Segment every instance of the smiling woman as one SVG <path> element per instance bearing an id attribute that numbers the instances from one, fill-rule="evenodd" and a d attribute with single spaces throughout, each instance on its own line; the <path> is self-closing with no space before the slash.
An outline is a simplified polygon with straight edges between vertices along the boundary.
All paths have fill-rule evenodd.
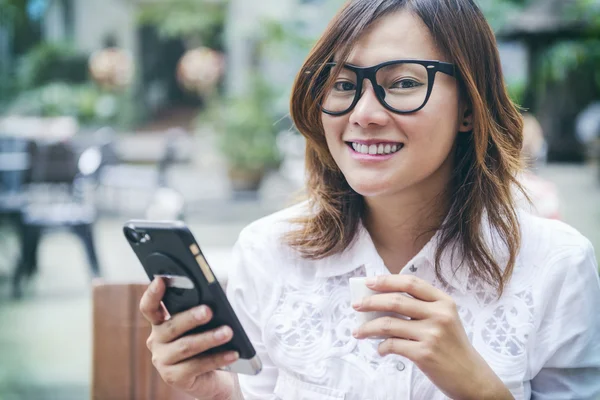
<path id="1" fill-rule="evenodd" d="M 167 327 L 158 316 L 160 296 L 149 291 L 142 308 L 155 325 L 150 342 L 158 370 L 175 385 L 200 398 L 239 399 L 429 399 L 596 399 L 600 393 L 600 289 L 594 252 L 588 240 L 563 223 L 536 218 L 516 208 L 515 193 L 522 190 L 516 178 L 521 169 L 522 119 L 506 92 L 494 35 L 473 0 L 352 0 L 338 13 L 305 62 L 292 90 L 291 113 L 296 126 L 306 139 L 308 201 L 255 222 L 241 232 L 227 286 L 228 298 L 264 365 L 258 377 L 227 375 L 215 369 L 227 364 L 223 359 L 206 356 L 187 360 L 181 354 L 200 353 L 215 346 L 213 341 L 201 336 L 183 343 L 166 334 L 190 328 L 193 312 L 172 318 Z M 152 285 L 160 295 L 161 284 Z M 351 298 L 351 292 L 367 296 Z"/>
<path id="2" fill-rule="evenodd" d="M 520 116 L 505 90 L 493 33 L 478 10 L 467 2 L 454 1 L 440 2 L 355 2 L 337 17 L 307 60 L 304 70 L 319 70 L 314 74 L 300 74 L 292 97 L 292 114 L 299 129 L 308 139 L 308 148 L 309 188 L 334 192 L 333 196 L 315 192 L 313 198 L 321 206 L 320 215 L 301 220 L 314 234 L 292 234 L 290 240 L 306 255 L 317 258 L 347 247 L 363 214 L 353 210 L 365 208 L 365 195 L 370 194 L 382 198 L 408 187 L 413 189 L 393 198 L 394 208 L 423 196 L 432 201 L 451 203 L 441 205 L 442 211 L 428 226 L 430 233 L 441 228 L 442 243 L 438 250 L 439 255 L 456 238 L 462 252 L 477 264 L 472 273 L 501 290 L 512 268 L 520 240 L 517 219 L 513 209 L 511 188 L 520 188 L 514 177 L 520 166 L 519 153 L 522 141 L 522 124 Z M 504 272 L 482 243 L 479 235 L 484 209 L 509 251 L 511 260 Z M 365 157 L 363 145 L 368 146 L 368 154 L 379 153 L 379 145 L 390 142 L 403 149 L 393 157 Z M 340 219 L 347 220 L 343 243 L 327 230 L 335 230 Z M 322 180 L 341 173 L 347 179 L 334 179 L 342 186 L 322 185 Z M 361 147 L 350 152 L 342 143 L 361 143 Z M 483 190 L 493 196 L 477 196 L 474 192 Z M 480 35 L 470 35 L 468 31 L 476 26 Z M 444 216 L 446 223 L 441 227 L 439 218 Z M 371 68 L 357 67 L 378 64 Z M 333 238 L 334 243 L 322 237 Z"/>

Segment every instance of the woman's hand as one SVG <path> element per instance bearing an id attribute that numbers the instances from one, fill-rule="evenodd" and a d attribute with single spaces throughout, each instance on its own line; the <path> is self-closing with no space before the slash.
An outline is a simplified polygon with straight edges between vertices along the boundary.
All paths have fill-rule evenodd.
<path id="1" fill-rule="evenodd" d="M 203 305 L 187 311 L 179 313 L 168 319 L 168 315 L 161 302 L 165 291 L 165 284 L 160 278 L 156 278 L 145 292 L 140 302 L 140 310 L 144 316 L 152 325 L 152 331 L 147 341 L 147 345 L 152 354 L 152 362 L 166 383 L 186 392 L 198 399 L 230 400 L 241 396 L 237 391 L 237 375 L 217 369 L 237 361 L 238 353 L 228 353 L 202 356 L 203 352 L 230 341 L 232 337 L 232 330 L 228 327 L 221 327 L 215 330 L 199 334 L 183 335 L 197 326 L 206 324 L 212 319 L 211 309 Z"/>
<path id="2" fill-rule="evenodd" d="M 396 313 L 410 318 L 410 320 L 391 317 L 378 318 L 364 324 L 354 331 L 355 338 L 378 337 L 388 337 L 379 346 L 380 355 L 396 354 L 409 358 L 442 391 L 452 399 L 513 399 L 512 395 L 485 361 L 471 345 L 460 320 L 455 303 L 451 297 L 422 280 L 411 275 L 387 275 L 367 280 L 367 286 L 373 290 L 383 293 L 367 297 L 352 306 L 358 311 L 380 311 Z M 402 293 L 410 294 L 412 298 Z"/>

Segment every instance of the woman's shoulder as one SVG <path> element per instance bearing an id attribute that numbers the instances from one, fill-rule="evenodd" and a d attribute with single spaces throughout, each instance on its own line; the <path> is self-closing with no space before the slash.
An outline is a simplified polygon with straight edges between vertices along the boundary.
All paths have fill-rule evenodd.
<path id="1" fill-rule="evenodd" d="M 524 211 L 519 212 L 519 221 L 521 226 L 522 242 L 523 247 L 533 246 L 537 247 L 539 246 L 560 251 L 576 248 L 584 248 L 591 247 L 591 242 L 575 228 L 562 221 L 554 219 L 543 218 Z"/>
<path id="2" fill-rule="evenodd" d="M 228 288 L 243 288 L 248 289 L 249 285 L 259 285 L 263 294 L 269 293 L 277 286 L 278 278 L 289 272 L 289 265 L 296 265 L 294 261 L 300 257 L 286 242 L 285 235 L 293 230 L 295 224 L 294 220 L 307 215 L 310 209 L 308 203 L 300 203 L 259 219 L 251 223 L 241 231 L 232 253 L 232 263 L 228 273 L 229 277 Z M 268 287 L 263 285 L 269 281 Z"/>
<path id="3" fill-rule="evenodd" d="M 297 220 L 310 214 L 311 210 L 309 203 L 305 201 L 286 208 L 261 218 L 247 225 L 240 233 L 238 241 L 243 244 L 258 246 L 262 244 L 270 246 L 268 247 L 285 245 L 285 235 L 298 228 L 298 224 Z"/>
<path id="4" fill-rule="evenodd" d="M 537 264 L 545 268 L 572 269 L 589 269 L 596 273 L 597 265 L 595 261 L 594 249 L 589 239 L 582 235 L 579 231 L 562 221 L 539 217 L 526 212 L 519 212 L 519 219 L 521 230 L 521 248 L 519 257 L 525 265 Z"/>

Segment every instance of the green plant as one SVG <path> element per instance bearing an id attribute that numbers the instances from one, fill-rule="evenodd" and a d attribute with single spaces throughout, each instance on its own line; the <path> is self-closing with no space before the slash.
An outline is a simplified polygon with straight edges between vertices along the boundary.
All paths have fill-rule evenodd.
<path id="1" fill-rule="evenodd" d="M 542 61 L 542 74 L 544 82 L 550 83 L 560 81 L 564 79 L 573 71 L 588 67 L 598 72 L 596 67 L 600 61 L 600 36 L 599 38 L 575 41 L 566 41 L 552 46 L 544 55 Z M 596 72 L 596 80 L 590 83 L 600 88 L 600 73 Z"/>
<path id="2" fill-rule="evenodd" d="M 24 54 L 41 40 L 42 34 L 42 29 L 40 21 L 37 15 L 30 13 L 28 7 L 32 1 L 30 0 L 0 0 L 0 29 L 6 29 L 9 33 L 7 44 L 12 56 L 18 56 Z"/>
<path id="3" fill-rule="evenodd" d="M 532 0 L 481 0 L 476 3 L 478 3 L 487 20 L 495 32 L 502 27 L 508 21 L 513 17 L 518 15 Z"/>
<path id="4" fill-rule="evenodd" d="M 273 109 L 272 103 L 273 93 L 265 82 L 259 78 L 254 78 L 250 88 L 242 95 L 226 97 L 219 97 L 212 102 L 201 116 L 216 131 L 218 147 L 225 158 L 230 168 L 259 171 L 270 168 L 278 164 L 280 157 L 276 144 L 277 131 L 275 121 L 275 116 L 269 111 Z"/>
<path id="5" fill-rule="evenodd" d="M 0 108 L 13 96 L 15 88 L 11 62 L 12 56 L 12 48 L 9 53 L 6 48 L 0 51 Z M 17 20 L 17 10 L 15 6 L 6 0 L 0 0 L 0 37 L 6 38 L 10 41 L 13 31 L 13 27 Z"/>
<path id="6" fill-rule="evenodd" d="M 42 42 L 33 48 L 21 58 L 17 72 L 18 83 L 21 90 L 26 90 L 35 88 L 51 82 L 82 83 L 88 79 L 88 55 L 80 53 L 67 44 Z"/>
<path id="7" fill-rule="evenodd" d="M 169 0 L 171 1 L 155 2 L 141 5 L 138 21 L 143 25 L 151 25 L 156 27 L 160 36 L 167 38 L 182 38 L 191 42 L 195 45 L 201 45 L 216 49 L 222 49 L 222 30 L 226 19 L 228 0 Z"/>
<path id="8" fill-rule="evenodd" d="M 523 105 L 524 97 L 526 89 L 526 82 L 522 80 L 514 80 L 507 83 L 507 89 L 510 97 L 512 101 L 518 105 Z"/>
<path id="9" fill-rule="evenodd" d="M 8 103 L 10 103 L 16 94 L 17 89 L 15 83 L 14 74 L 9 69 L 8 72 L 5 68 L 5 70 L 0 70 L 0 115 Z"/>
<path id="10" fill-rule="evenodd" d="M 69 84 L 62 82 L 53 82 L 31 90 L 21 92 L 7 108 L 8 114 L 43 117 L 66 116 L 75 116 L 82 125 L 91 125 L 109 123 L 117 123 L 123 120 L 123 110 L 127 110 L 127 97 L 103 91 L 93 84 Z"/>

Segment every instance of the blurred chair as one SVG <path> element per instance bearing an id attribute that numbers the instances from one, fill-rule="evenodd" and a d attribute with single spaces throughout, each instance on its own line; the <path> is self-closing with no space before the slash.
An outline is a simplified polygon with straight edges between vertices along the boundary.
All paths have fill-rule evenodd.
<path id="1" fill-rule="evenodd" d="M 93 184 L 90 179 L 101 164 L 101 154 L 98 148 L 92 147 L 86 150 L 80 156 L 69 142 L 45 143 L 37 142 L 32 151 L 25 201 L 21 211 L 21 246 L 20 259 L 13 277 L 13 297 L 22 296 L 22 280 L 31 276 L 36 272 L 38 265 L 38 248 L 43 234 L 49 229 L 66 228 L 75 233 L 84 244 L 92 277 L 100 276 L 100 271 L 94 243 L 93 226 L 96 219 L 96 213 L 93 195 Z"/>
<path id="2" fill-rule="evenodd" d="M 93 287 L 93 343 L 91 399 L 98 400 L 126 399 L 133 400 L 193 400 L 192 398 L 164 383 L 151 361 L 151 354 L 145 344 L 151 330 L 150 325 L 139 312 L 139 301 L 148 284 L 110 284 L 95 279 Z"/>
<path id="3" fill-rule="evenodd" d="M 15 268 L 18 258 L 19 241 L 21 236 L 21 212 L 24 202 L 24 183 L 30 164 L 29 141 L 23 138 L 7 136 L 0 136 L 0 273 L 10 273 Z"/>
<path id="4" fill-rule="evenodd" d="M 183 219 L 185 206 L 183 198 L 179 192 L 169 186 L 168 173 L 171 166 L 176 163 L 182 161 L 177 157 L 182 147 L 189 146 L 186 132 L 176 128 L 172 128 L 163 134 L 160 144 L 161 153 L 156 153 L 156 165 L 129 163 L 124 155 L 115 150 L 116 158 L 114 162 L 104 163 L 99 171 L 98 204 L 102 211 L 108 211 L 129 216 L 136 215 L 146 218 L 177 219 Z M 130 137 L 127 146 L 121 146 L 140 151 Z M 156 139 L 153 138 L 152 150 L 156 151 Z"/>
<path id="5" fill-rule="evenodd" d="M 100 211 L 104 213 L 126 215 L 137 215 L 139 211 L 148 207 L 152 194 L 156 190 L 158 179 L 158 175 L 157 171 L 153 166 L 137 165 L 132 165 L 125 163 L 104 166 L 99 172 L 98 203 Z"/>

